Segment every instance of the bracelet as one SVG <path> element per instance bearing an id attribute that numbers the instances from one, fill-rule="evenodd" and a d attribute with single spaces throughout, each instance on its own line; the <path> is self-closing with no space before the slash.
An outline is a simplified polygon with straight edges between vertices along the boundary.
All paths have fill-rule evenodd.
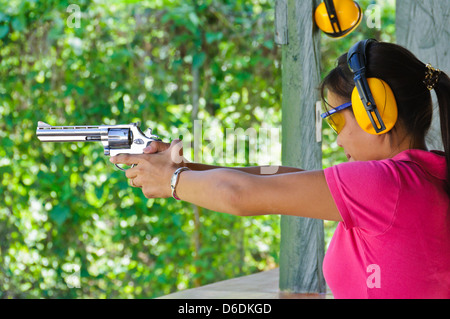
<path id="1" fill-rule="evenodd" d="M 174 173 L 171 179 L 171 185 L 172 195 L 176 200 L 180 200 L 176 193 L 176 187 L 178 183 L 180 173 L 183 171 L 187 170 L 191 170 L 189 168 L 185 167 L 179 167 Z"/>

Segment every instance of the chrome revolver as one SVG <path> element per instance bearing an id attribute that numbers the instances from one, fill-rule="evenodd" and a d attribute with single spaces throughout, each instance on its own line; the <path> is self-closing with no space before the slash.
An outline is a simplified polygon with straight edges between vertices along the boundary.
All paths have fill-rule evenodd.
<path id="1" fill-rule="evenodd" d="M 39 121 L 36 132 L 38 139 L 43 142 L 102 142 L 104 149 L 104 155 L 113 156 L 120 154 L 143 154 L 143 149 L 148 146 L 154 141 L 162 141 L 159 137 L 152 134 L 152 129 L 148 128 L 144 134 L 139 127 L 140 123 L 134 123 L 123 125 L 97 125 L 75 126 L 53 126 L 43 122 Z M 114 165 L 121 170 L 126 170 L 116 164 Z"/>

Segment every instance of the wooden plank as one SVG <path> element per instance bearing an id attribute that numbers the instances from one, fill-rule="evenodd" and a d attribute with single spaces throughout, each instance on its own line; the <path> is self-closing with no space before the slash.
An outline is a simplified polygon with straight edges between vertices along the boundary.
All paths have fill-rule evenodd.
<path id="1" fill-rule="evenodd" d="M 246 276 L 239 277 L 214 283 L 200 287 L 184 290 L 160 297 L 157 299 L 332 299 L 333 297 L 329 291 L 325 294 L 294 294 L 281 292 L 278 287 L 279 277 L 279 268 L 270 270 Z"/>
<path id="2" fill-rule="evenodd" d="M 287 0 L 277 0 L 275 6 L 275 31 L 274 42 L 279 45 L 281 45 L 288 44 L 287 23 Z"/>
<path id="3" fill-rule="evenodd" d="M 316 89 L 320 80 L 320 34 L 314 26 L 313 20 L 313 11 L 320 1 L 312 0 L 288 0 L 287 5 L 287 44 L 283 45 L 282 50 L 282 161 L 283 165 L 299 167 L 307 170 L 322 169 L 322 161 L 321 142 L 316 142 L 315 125 L 315 104 L 318 99 L 318 93 Z M 322 272 L 322 265 L 324 254 L 324 238 L 323 221 L 312 219 L 287 216 L 281 216 L 280 274 L 280 289 L 287 292 L 298 293 L 321 293 L 325 292 L 326 287 Z"/>
<path id="4" fill-rule="evenodd" d="M 450 18 L 450 0 L 426 0 L 422 1 L 412 0 L 402 0 L 396 2 L 396 25 L 397 43 L 407 48 L 415 54 L 419 59 L 425 63 L 430 63 L 435 67 L 442 69 L 447 73 L 450 71 L 450 55 L 449 51 L 450 35 L 450 30 L 448 26 Z M 437 100 L 433 91 L 432 95 L 435 107 L 432 126 L 426 140 L 429 149 L 438 149 L 443 150 L 442 140 L 441 138 Z"/>

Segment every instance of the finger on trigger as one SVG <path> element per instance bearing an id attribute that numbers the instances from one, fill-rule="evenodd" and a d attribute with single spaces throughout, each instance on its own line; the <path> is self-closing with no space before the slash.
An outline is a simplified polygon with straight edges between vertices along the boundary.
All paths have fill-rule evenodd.
<path id="1" fill-rule="evenodd" d="M 112 156 L 110 158 L 110 162 L 111 162 L 115 164 L 126 164 L 125 159 L 126 161 L 127 154 L 118 154 L 120 155 Z"/>
<path id="2" fill-rule="evenodd" d="M 115 164 L 124 164 L 130 166 L 131 166 L 134 164 L 139 164 L 140 160 L 140 155 L 120 154 L 119 155 L 113 156 L 110 159 L 111 162 Z"/>

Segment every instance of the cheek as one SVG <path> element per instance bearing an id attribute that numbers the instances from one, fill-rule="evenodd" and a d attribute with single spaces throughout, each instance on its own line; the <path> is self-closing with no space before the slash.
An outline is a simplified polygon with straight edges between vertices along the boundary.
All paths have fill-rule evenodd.
<path id="1" fill-rule="evenodd" d="M 343 147 L 346 153 L 350 155 L 351 157 L 350 161 L 362 161 L 369 160 L 373 158 L 377 151 L 378 140 L 376 136 L 367 133 L 361 129 L 354 118 L 350 118 L 346 123 L 346 125 L 338 137 L 338 141 L 339 145 Z"/>
<path id="2" fill-rule="evenodd" d="M 378 155 L 380 148 L 381 150 L 381 145 L 379 145 L 379 141 L 376 136 L 367 133 L 363 131 L 358 134 L 354 134 L 352 137 L 351 150 L 349 150 L 350 154 L 354 160 L 365 161 L 371 160 L 378 159 Z"/>

